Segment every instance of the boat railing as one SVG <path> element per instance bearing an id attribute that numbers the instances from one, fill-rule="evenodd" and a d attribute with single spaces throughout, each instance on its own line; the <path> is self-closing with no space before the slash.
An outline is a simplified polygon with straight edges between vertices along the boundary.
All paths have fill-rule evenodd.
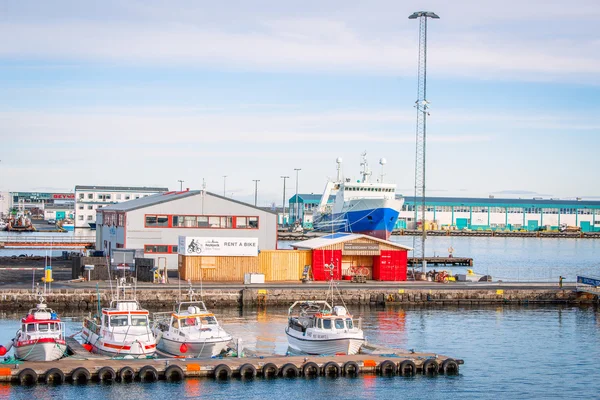
<path id="1" fill-rule="evenodd" d="M 182 311 L 182 305 L 186 307 L 183 310 L 184 311 L 186 311 L 188 306 L 192 306 L 199 307 L 203 313 L 208 313 L 208 311 L 203 301 L 190 301 L 188 302 L 180 302 L 175 308 L 175 310 L 179 315 Z"/>

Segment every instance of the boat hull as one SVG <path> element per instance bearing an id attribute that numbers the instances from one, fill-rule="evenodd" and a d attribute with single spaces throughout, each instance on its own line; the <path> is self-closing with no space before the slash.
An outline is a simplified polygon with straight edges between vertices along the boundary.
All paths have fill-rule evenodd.
<path id="1" fill-rule="evenodd" d="M 219 355 L 227 346 L 231 339 L 230 337 L 216 340 L 196 341 L 176 341 L 162 337 L 159 341 L 157 346 L 158 350 L 162 351 L 175 356 L 188 356 L 198 358 L 208 358 Z M 187 348 L 186 352 L 181 352 L 181 347 L 184 342 Z"/>
<path id="2" fill-rule="evenodd" d="M 26 361 L 54 361 L 63 357 L 66 353 L 67 349 L 67 345 L 62 341 L 51 340 L 42 342 L 43 339 L 38 341 L 30 341 L 32 344 L 21 345 L 17 342 L 14 349 L 15 358 Z"/>
<path id="3" fill-rule="evenodd" d="M 352 209 L 352 211 L 338 213 L 336 214 L 322 216 L 314 225 L 316 230 L 328 232 L 343 232 L 364 234 L 386 240 L 388 240 L 393 230 L 395 224 L 398 218 L 400 206 L 396 210 L 395 206 L 394 208 L 369 208 L 360 210 Z"/>
<path id="4" fill-rule="evenodd" d="M 365 342 L 364 338 L 346 338 L 324 339 L 308 339 L 295 335 L 296 331 L 286 328 L 286 333 L 288 340 L 289 346 L 304 353 L 313 355 L 342 353 L 351 355 L 358 353 L 361 347 Z"/>
<path id="5" fill-rule="evenodd" d="M 156 350 L 156 344 L 157 343 L 139 340 L 129 340 L 125 343 L 121 342 L 113 342 L 105 340 L 92 331 L 85 327 L 83 328 L 82 334 L 86 342 L 92 345 L 92 353 L 110 356 L 131 356 L 135 358 L 151 356 L 155 354 Z"/>

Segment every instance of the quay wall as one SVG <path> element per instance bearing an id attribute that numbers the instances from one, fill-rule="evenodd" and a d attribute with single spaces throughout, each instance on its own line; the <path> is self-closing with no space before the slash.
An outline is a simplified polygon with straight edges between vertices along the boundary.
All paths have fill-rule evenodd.
<path id="1" fill-rule="evenodd" d="M 393 289 L 389 288 L 371 289 L 340 289 L 344 302 L 349 305 L 382 305 L 389 304 L 412 305 L 471 305 L 504 304 L 556 303 L 569 304 L 592 303 L 598 302 L 598 296 L 569 290 L 547 289 L 509 289 L 505 290 L 491 289 L 472 289 L 468 290 L 452 289 Z M 319 288 L 272 288 L 262 289 L 254 288 L 208 289 L 203 290 L 203 299 L 208 307 L 250 307 L 264 305 L 288 306 L 296 300 L 321 300 L 326 298 L 327 290 Z M 45 294 L 45 300 L 49 307 L 61 310 L 67 309 L 96 311 L 98 294 L 95 289 L 70 289 L 56 289 L 50 294 Z M 143 306 L 150 309 L 170 309 L 177 300 L 179 290 L 167 288 L 138 290 L 138 299 Z M 29 289 L 0 289 L 0 309 L 14 311 L 26 310 L 35 306 L 37 298 Z M 110 290 L 100 289 L 99 294 L 102 306 L 107 306 L 110 301 Z"/>

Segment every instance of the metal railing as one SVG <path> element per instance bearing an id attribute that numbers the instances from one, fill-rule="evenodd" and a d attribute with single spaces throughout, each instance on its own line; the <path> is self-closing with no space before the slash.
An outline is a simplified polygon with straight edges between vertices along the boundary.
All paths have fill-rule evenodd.
<path id="1" fill-rule="evenodd" d="M 54 243 L 58 244 L 71 243 L 95 243 L 97 237 L 93 236 L 80 236 L 64 235 L 40 236 L 18 235 L 4 236 L 0 235 L 0 243 Z"/>

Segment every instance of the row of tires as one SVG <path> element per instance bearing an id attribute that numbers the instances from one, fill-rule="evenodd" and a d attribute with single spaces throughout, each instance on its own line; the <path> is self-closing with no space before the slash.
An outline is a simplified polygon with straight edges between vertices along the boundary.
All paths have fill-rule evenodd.
<path id="1" fill-rule="evenodd" d="M 284 365 L 280 368 L 272 363 L 268 363 L 262 366 L 260 372 L 263 377 L 298 377 L 303 376 L 307 377 L 326 376 L 332 377 L 343 376 L 357 376 L 360 372 L 359 364 L 353 361 L 349 361 L 340 366 L 337 362 L 327 362 L 321 367 L 314 362 L 307 362 L 300 367 L 290 363 Z M 390 360 L 385 360 L 375 367 L 375 371 L 382 375 L 393 376 L 397 375 L 406 376 L 411 376 L 416 375 L 419 370 L 416 365 L 412 360 L 405 360 L 399 363 L 396 363 Z M 425 375 L 435 375 L 439 374 L 454 375 L 458 374 L 459 370 L 459 365 L 454 359 L 447 359 L 440 364 L 434 359 L 429 359 L 424 361 L 420 368 L 421 373 Z M 258 372 L 255 366 L 251 364 L 243 364 L 235 374 L 243 378 L 252 378 L 257 376 Z M 213 371 L 215 379 L 230 379 L 234 374 L 230 367 L 224 364 L 220 364 Z"/>
<path id="2" fill-rule="evenodd" d="M 75 368 L 68 376 L 61 370 L 53 367 L 40 376 L 31 368 L 26 368 L 19 373 L 18 380 L 22 385 L 30 385 L 41 381 L 47 384 L 61 384 L 67 381 L 75 383 L 87 383 L 91 381 L 104 382 L 131 382 L 135 381 L 152 382 L 162 379 L 169 381 L 182 381 L 185 376 L 184 371 L 178 365 L 170 365 L 161 374 L 152 366 L 147 365 L 141 368 L 137 372 L 129 366 L 123 367 L 117 371 L 108 366 L 100 368 L 94 376 L 84 367 Z M 280 377 L 355 376 L 360 373 L 360 366 L 355 361 L 349 361 L 340 366 L 337 362 L 327 362 L 321 367 L 314 362 L 306 362 L 300 367 L 290 363 L 284 365 L 280 368 L 273 363 L 265 363 L 260 370 L 260 375 L 269 378 Z M 382 362 L 374 369 L 378 374 L 389 376 L 412 376 L 417 374 L 419 370 L 424 375 L 435 375 L 439 374 L 452 375 L 458 374 L 459 370 L 458 363 L 452 359 L 447 359 L 440 364 L 436 359 L 426 359 L 419 369 L 412 360 L 405 360 L 399 363 L 388 360 Z M 252 363 L 243 364 L 235 373 L 227 364 L 220 364 L 213 369 L 213 376 L 217 379 L 229 379 L 235 376 L 248 379 L 258 376 L 259 372 Z"/>
<path id="3" fill-rule="evenodd" d="M 94 376 L 85 367 L 80 367 L 73 370 L 68 376 L 59 368 L 51 368 L 40 377 L 32 368 L 27 368 L 21 371 L 18 376 L 19 383 L 23 385 L 31 385 L 41 381 L 47 384 L 61 384 L 67 381 L 75 383 L 87 383 L 91 381 L 104 382 L 132 382 L 137 380 L 144 382 L 153 382 L 162 379 L 169 381 L 180 381 L 184 379 L 185 375 L 183 370 L 178 365 L 172 365 L 167 367 L 163 373 L 159 373 L 153 366 L 144 366 L 136 373 L 132 367 L 126 366 L 116 371 L 112 368 L 107 366 L 100 368 Z"/>

